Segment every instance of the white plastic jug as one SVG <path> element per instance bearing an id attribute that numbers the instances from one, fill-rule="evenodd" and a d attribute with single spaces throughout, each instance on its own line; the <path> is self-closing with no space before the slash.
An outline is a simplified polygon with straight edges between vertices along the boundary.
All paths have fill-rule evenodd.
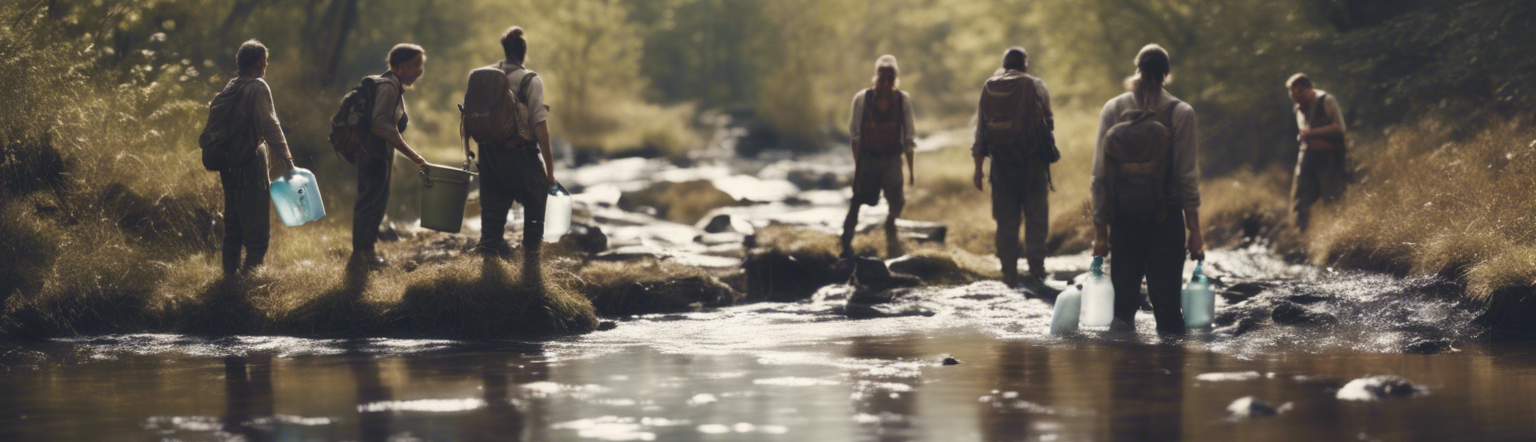
<path id="1" fill-rule="evenodd" d="M 287 226 L 297 226 L 322 218 L 326 213 L 315 176 L 309 170 L 295 167 L 272 183 L 269 189 L 274 206 L 282 222 Z"/>
<path id="2" fill-rule="evenodd" d="M 1202 273 L 1203 261 L 1197 261 L 1197 265 L 1190 279 L 1182 291 L 1182 307 L 1183 317 L 1187 328 L 1193 329 L 1210 327 L 1214 316 L 1214 293 L 1211 288 L 1209 278 Z"/>
<path id="3" fill-rule="evenodd" d="M 560 183 L 556 183 L 550 188 L 546 206 L 543 241 L 551 243 L 558 242 L 563 235 L 569 230 L 572 216 L 572 200 L 568 191 Z"/>
<path id="4" fill-rule="evenodd" d="M 1114 289 L 1109 276 L 1103 270 L 1104 257 L 1094 257 L 1090 270 L 1090 274 L 1083 285 L 1080 319 L 1080 326 L 1085 329 L 1098 331 L 1107 330 L 1113 320 L 1115 297 Z"/>
<path id="5" fill-rule="evenodd" d="M 1073 285 L 1063 292 L 1059 294 L 1055 302 L 1050 329 L 1052 335 L 1061 335 L 1076 330 L 1079 324 L 1082 285 Z"/>

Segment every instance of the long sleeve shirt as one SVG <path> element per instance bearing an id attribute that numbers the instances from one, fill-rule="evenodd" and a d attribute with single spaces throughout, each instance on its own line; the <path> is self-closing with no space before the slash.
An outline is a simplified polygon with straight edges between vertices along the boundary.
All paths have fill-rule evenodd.
<path id="1" fill-rule="evenodd" d="M 1200 206 L 1199 182 L 1200 178 L 1197 162 L 1199 147 L 1196 113 L 1188 103 L 1181 102 L 1172 111 L 1173 137 L 1172 179 L 1164 192 L 1170 206 L 1192 211 Z M 1110 128 L 1118 122 L 1120 115 L 1127 111 L 1139 108 L 1133 94 L 1128 92 L 1108 101 L 1102 109 L 1091 173 L 1091 192 L 1094 221 L 1099 224 L 1112 223 L 1115 200 L 1113 193 L 1113 177 L 1109 176 L 1105 161 L 1105 136 Z M 1157 109 L 1176 98 L 1164 90 L 1151 106 Z"/>
<path id="2" fill-rule="evenodd" d="M 391 74 L 386 74 L 382 78 L 386 80 L 379 83 L 376 88 L 373 112 L 370 128 L 372 133 L 385 141 L 387 147 L 396 148 L 400 147 L 391 145 L 390 140 L 401 139 L 399 123 L 405 116 L 405 103 L 401 83 Z"/>
<path id="3" fill-rule="evenodd" d="M 901 100 L 903 105 L 902 142 L 903 148 L 909 150 L 915 148 L 914 114 L 912 100 L 907 92 L 898 90 L 901 95 Z M 851 142 L 858 143 L 863 125 L 866 91 L 861 91 L 854 96 L 852 103 L 852 113 L 849 125 L 849 130 Z"/>
<path id="4" fill-rule="evenodd" d="M 271 92 L 269 86 L 263 79 L 256 78 L 247 87 L 248 99 L 252 101 L 252 111 L 258 136 L 268 145 L 269 152 L 281 156 L 285 159 L 291 155 L 274 106 Z"/>
<path id="5" fill-rule="evenodd" d="M 1048 131 L 1054 131 L 1054 120 L 1049 91 L 1044 81 L 1037 77 L 1027 75 L 1025 76 L 1033 80 L 1037 94 L 1041 101 L 1042 108 Z M 991 153 L 987 148 L 981 129 L 981 120 L 977 114 L 976 124 L 973 128 L 973 140 L 972 152 L 974 157 L 983 157 L 987 156 Z M 993 76 L 1000 75 L 1007 71 L 998 71 Z"/>

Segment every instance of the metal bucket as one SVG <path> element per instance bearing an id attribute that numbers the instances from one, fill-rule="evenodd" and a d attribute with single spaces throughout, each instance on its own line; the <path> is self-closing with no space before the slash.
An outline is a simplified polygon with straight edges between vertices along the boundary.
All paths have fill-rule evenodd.
<path id="1" fill-rule="evenodd" d="M 422 227 L 455 234 L 461 230 L 470 182 L 474 174 L 466 170 L 430 164 L 423 174 L 423 190 L 420 215 Z"/>

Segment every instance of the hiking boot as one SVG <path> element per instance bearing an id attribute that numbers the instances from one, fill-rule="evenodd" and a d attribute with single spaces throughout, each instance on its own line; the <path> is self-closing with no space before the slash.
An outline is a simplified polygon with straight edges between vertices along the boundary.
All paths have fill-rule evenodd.
<path id="1" fill-rule="evenodd" d="M 377 271 L 385 269 L 389 266 L 389 262 L 384 258 L 374 253 L 357 253 L 355 251 L 348 261 L 347 268 L 348 271 Z"/>

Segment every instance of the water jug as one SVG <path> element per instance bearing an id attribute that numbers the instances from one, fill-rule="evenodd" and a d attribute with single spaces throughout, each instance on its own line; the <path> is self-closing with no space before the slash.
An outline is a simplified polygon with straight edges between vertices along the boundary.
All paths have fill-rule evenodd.
<path id="1" fill-rule="evenodd" d="M 1083 289 L 1081 302 L 1080 325 L 1085 329 L 1098 331 L 1107 330 L 1114 316 L 1115 293 L 1110 278 L 1103 270 L 1104 257 L 1094 257 L 1088 277 L 1083 285 Z"/>
<path id="2" fill-rule="evenodd" d="M 1055 302 L 1051 324 L 1051 335 L 1061 335 L 1076 330 L 1079 323 L 1079 319 L 1082 285 L 1074 285 L 1058 295 Z"/>
<path id="3" fill-rule="evenodd" d="M 451 233 L 458 233 L 462 227 L 470 180 L 474 174 L 462 169 L 429 164 L 422 173 L 423 191 L 421 202 L 421 227 Z"/>
<path id="4" fill-rule="evenodd" d="M 295 167 L 290 169 L 286 174 L 273 182 L 270 187 L 271 200 L 282 222 L 287 226 L 297 226 L 322 218 L 326 213 L 315 176 L 309 170 Z"/>
<path id="5" fill-rule="evenodd" d="M 1211 326 L 1214 315 L 1214 293 L 1211 288 L 1209 278 L 1202 273 L 1203 261 L 1198 261 L 1195 269 L 1188 282 L 1182 292 L 1182 307 L 1183 317 L 1187 328 L 1206 328 Z"/>
<path id="6" fill-rule="evenodd" d="M 560 183 L 556 183 L 550 187 L 549 194 L 546 205 L 543 241 L 551 243 L 558 242 L 561 237 L 569 230 L 572 212 L 572 199 L 568 191 Z"/>

